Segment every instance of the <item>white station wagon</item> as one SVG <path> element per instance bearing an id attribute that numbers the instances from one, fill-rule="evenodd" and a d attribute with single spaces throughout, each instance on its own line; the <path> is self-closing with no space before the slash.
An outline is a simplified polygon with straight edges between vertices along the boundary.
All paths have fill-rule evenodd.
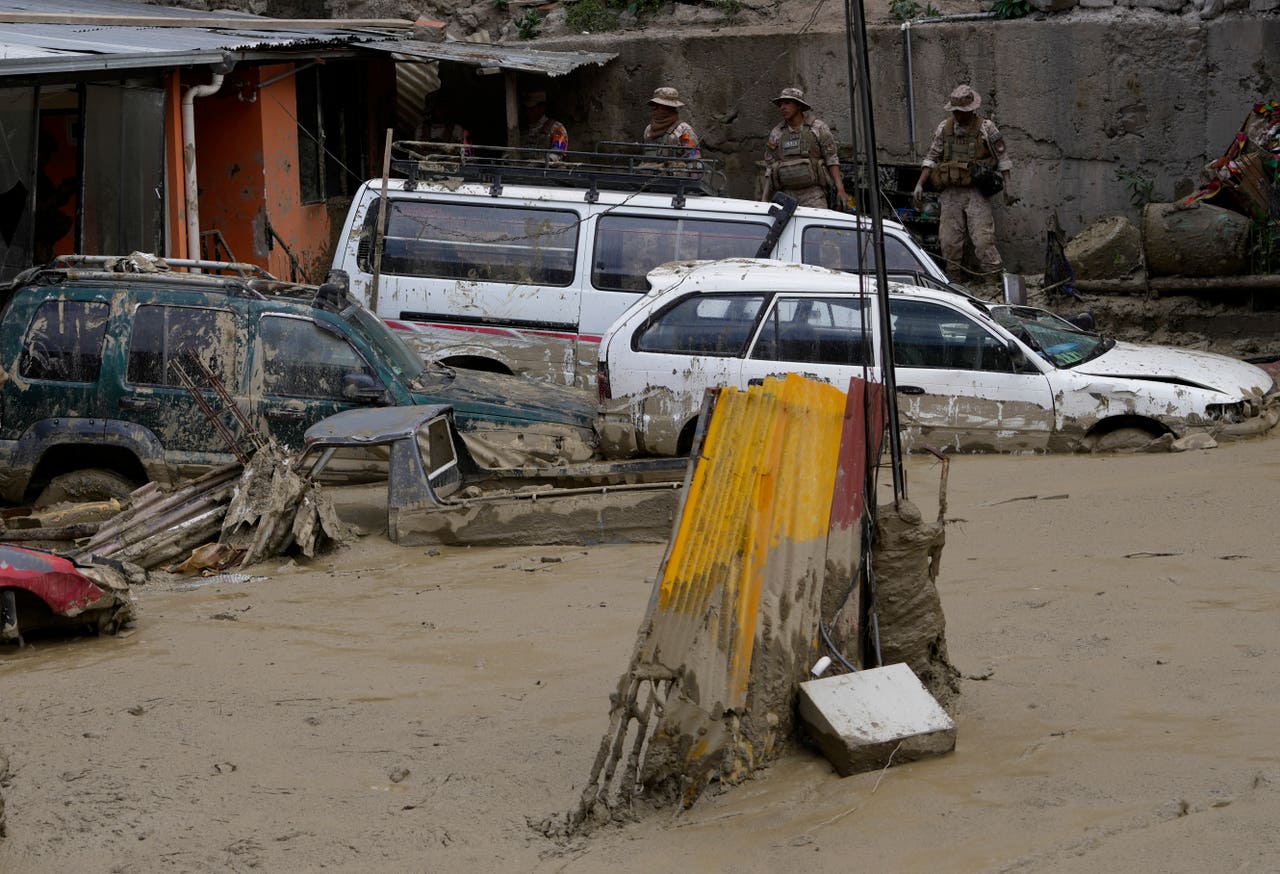
<path id="1" fill-rule="evenodd" d="M 1041 309 L 986 303 L 955 292 L 893 284 L 889 302 L 903 444 L 973 451 L 1073 450 L 1094 448 L 1101 436 L 1139 428 L 1151 436 L 1206 431 L 1218 437 L 1264 433 L 1280 419 L 1280 395 L 1271 376 L 1257 367 L 1225 356 L 1172 348 L 1122 343 L 1084 330 Z M 873 280 L 817 267 L 751 259 L 666 264 L 648 275 L 653 290 L 625 312 L 602 339 L 599 357 L 599 392 L 611 415 L 630 418 L 645 452 L 659 456 L 688 452 L 705 389 L 720 386 L 744 387 L 769 375 L 794 372 L 845 387 L 852 376 L 881 380 L 878 307 Z"/>

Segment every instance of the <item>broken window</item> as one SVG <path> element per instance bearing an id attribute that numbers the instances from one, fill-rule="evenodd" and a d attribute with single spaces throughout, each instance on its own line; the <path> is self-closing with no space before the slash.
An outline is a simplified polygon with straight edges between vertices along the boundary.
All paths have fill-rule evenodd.
<path id="1" fill-rule="evenodd" d="M 766 298 L 762 295 L 696 295 L 685 298 L 655 318 L 636 338 L 636 351 L 713 355 L 729 357 L 741 355 L 751 335 Z"/>
<path id="2" fill-rule="evenodd" d="M 106 302 L 49 300 L 41 305 L 32 320 L 25 339 L 20 367 L 20 374 L 28 379 L 96 383 L 101 368 L 103 343 L 110 307 Z"/>
<path id="3" fill-rule="evenodd" d="M 230 311 L 192 307 L 144 305 L 137 308 L 130 340 L 126 380 L 133 384 L 177 386 L 184 386 L 175 365 L 187 366 L 187 354 L 194 353 L 224 385 L 233 388 L 239 385 L 240 376 L 235 341 L 237 335 L 235 314 Z"/>
<path id="4" fill-rule="evenodd" d="M 735 257 L 754 257 L 769 230 L 767 224 L 678 217 L 649 217 L 605 214 L 597 220 L 594 262 L 592 268 L 592 284 L 600 290 L 647 291 L 647 272 L 667 262 L 678 260 L 712 260 Z"/>
<path id="5" fill-rule="evenodd" d="M 0 282 L 6 282 L 31 264 L 34 200 L 36 100 L 37 89 L 33 87 L 0 88 L 0 208 Z"/>
<path id="6" fill-rule="evenodd" d="M 337 400 L 342 398 L 345 378 L 352 374 L 363 374 L 377 380 L 377 375 L 352 345 L 344 338 L 323 330 L 307 319 L 271 316 L 262 318 L 259 324 L 259 352 L 264 392 L 268 394 Z"/>
<path id="7" fill-rule="evenodd" d="M 567 287 L 574 280 L 578 238 L 578 215 L 572 211 L 399 200 L 390 200 L 381 269 L 385 274 Z M 379 210 L 376 203 L 369 208 L 370 221 L 376 221 Z"/>
<path id="8" fill-rule="evenodd" d="M 296 95 L 301 203 L 319 203 L 330 197 L 350 196 L 363 181 L 367 164 L 367 117 L 368 95 L 364 65 L 356 63 L 331 62 L 327 64 L 299 69 L 296 75 Z"/>

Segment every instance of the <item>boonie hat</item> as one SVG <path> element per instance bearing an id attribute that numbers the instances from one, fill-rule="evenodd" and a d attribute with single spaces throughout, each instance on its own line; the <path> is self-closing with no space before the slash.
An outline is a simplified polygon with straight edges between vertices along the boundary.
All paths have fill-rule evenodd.
<path id="1" fill-rule="evenodd" d="M 799 104 L 803 109 L 807 110 L 811 108 L 810 104 L 804 99 L 804 93 L 802 89 L 793 87 L 783 88 L 778 97 L 774 98 L 772 102 L 776 105 L 780 105 L 782 101 L 789 100 Z"/>
<path id="2" fill-rule="evenodd" d="M 955 88 L 951 94 L 949 100 L 942 108 L 947 111 L 955 111 L 972 112 L 977 110 L 981 104 L 981 97 L 968 84 L 962 84 Z"/>
<path id="3" fill-rule="evenodd" d="M 649 103 L 675 108 L 680 108 L 687 105 L 681 101 L 677 88 L 672 87 L 660 87 L 655 90 Z"/>
<path id="4" fill-rule="evenodd" d="M 547 102 L 547 96 L 545 91 L 540 90 L 527 92 L 524 96 L 523 101 L 523 107 L 533 107 Z"/>

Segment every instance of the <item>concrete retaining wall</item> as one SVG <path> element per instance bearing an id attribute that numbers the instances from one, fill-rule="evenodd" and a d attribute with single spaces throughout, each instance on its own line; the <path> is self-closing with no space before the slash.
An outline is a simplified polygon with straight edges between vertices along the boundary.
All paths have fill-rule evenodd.
<path id="1" fill-rule="evenodd" d="M 956 82 L 969 81 L 983 94 L 984 108 L 1004 131 L 1014 163 L 1014 188 L 1022 202 L 997 209 L 997 233 L 1009 267 L 1039 273 L 1044 261 L 1044 219 L 1054 209 L 1069 236 L 1104 214 L 1139 215 L 1116 171 L 1127 170 L 1153 182 L 1152 199 L 1165 202 L 1199 188 L 1203 164 L 1223 153 L 1251 105 L 1280 91 L 1280 16 L 1224 17 L 1209 21 L 1134 11 L 1038 20 L 958 22 L 915 26 L 911 33 L 914 105 L 908 99 L 903 30 L 895 25 L 869 28 L 879 160 L 918 163 L 944 114 L 940 107 Z M 536 47 L 602 50 L 620 53 L 617 62 L 574 76 L 575 94 L 551 92 L 552 112 L 569 124 L 575 144 L 638 137 L 648 117 L 645 101 L 657 85 L 673 85 L 689 96 L 687 113 L 712 154 L 725 161 L 732 195 L 754 196 L 755 167 L 768 132 L 779 116 L 769 100 L 785 85 L 800 84 L 843 144 L 852 142 L 842 7 L 833 4 L 815 25 L 822 31 L 795 38 L 759 28 L 675 36 L 653 32 L 567 37 L 538 41 Z"/>

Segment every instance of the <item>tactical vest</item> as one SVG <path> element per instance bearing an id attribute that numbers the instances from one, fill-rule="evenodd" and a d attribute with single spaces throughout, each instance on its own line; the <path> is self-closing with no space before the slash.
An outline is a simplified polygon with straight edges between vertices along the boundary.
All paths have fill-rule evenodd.
<path id="1" fill-rule="evenodd" d="M 954 119 L 947 119 L 944 126 L 942 159 L 930 177 L 938 189 L 950 187 L 967 187 L 973 184 L 972 172 L 979 166 L 991 167 L 991 153 L 982 134 L 982 119 L 974 118 L 972 133 L 961 135 L 956 133 Z"/>
<path id="2" fill-rule="evenodd" d="M 793 130 L 785 123 L 777 151 L 777 161 L 773 169 L 773 180 L 775 188 L 782 190 L 807 188 L 823 184 L 821 149 L 817 136 L 809 123 L 805 122 L 799 130 Z"/>

